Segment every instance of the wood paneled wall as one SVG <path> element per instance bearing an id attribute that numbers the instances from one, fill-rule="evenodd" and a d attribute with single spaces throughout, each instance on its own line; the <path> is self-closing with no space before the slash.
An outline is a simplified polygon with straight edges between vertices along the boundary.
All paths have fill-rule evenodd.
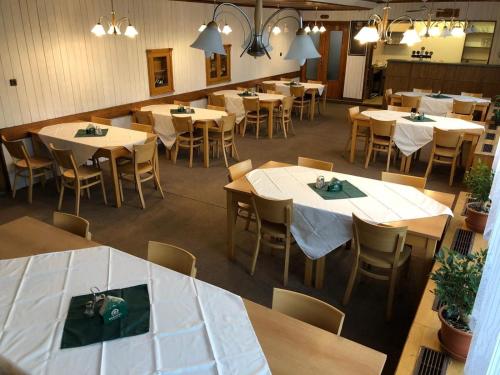
<path id="1" fill-rule="evenodd" d="M 444 93 L 459 94 L 463 91 L 468 92 L 481 92 L 486 97 L 493 97 L 500 94 L 500 65 L 494 65 L 449 64 L 441 63 L 435 63 L 389 60 L 386 72 L 385 85 L 385 89 L 392 88 L 394 92 L 401 91 L 411 91 L 414 87 L 423 88 L 432 88 L 434 92 L 440 91 Z"/>

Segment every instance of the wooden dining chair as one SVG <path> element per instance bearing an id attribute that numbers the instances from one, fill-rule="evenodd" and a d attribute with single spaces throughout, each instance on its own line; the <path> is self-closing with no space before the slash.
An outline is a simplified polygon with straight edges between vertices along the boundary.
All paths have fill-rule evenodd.
<path id="1" fill-rule="evenodd" d="M 268 92 L 268 90 L 275 91 L 276 91 L 276 84 L 274 83 L 268 83 L 262 82 L 262 88 L 263 92 Z"/>
<path id="2" fill-rule="evenodd" d="M 277 288 L 273 288 L 273 292 L 272 309 L 296 319 L 307 323 L 330 332 L 336 335 L 340 336 L 345 316 L 343 312 L 329 304 L 313 297 L 300 293 L 288 290 Z"/>
<path id="3" fill-rule="evenodd" d="M 245 91 L 250 89 L 245 87 L 239 86 L 235 89 L 238 91 Z"/>
<path id="4" fill-rule="evenodd" d="M 191 102 L 189 101 L 174 100 L 173 103 L 175 105 L 179 105 L 179 106 L 181 105 L 186 107 L 190 107 L 191 106 Z"/>
<path id="5" fill-rule="evenodd" d="M 401 112 L 405 112 L 410 113 L 412 109 L 411 107 L 396 106 L 392 105 L 388 105 L 387 108 L 387 110 L 392 111 Z"/>
<path id="6" fill-rule="evenodd" d="M 260 100 L 258 97 L 252 98 L 243 97 L 243 103 L 245 114 L 242 136 L 244 137 L 246 132 L 247 127 L 249 124 L 255 126 L 256 139 L 260 138 L 259 137 L 260 125 L 266 121 L 268 117 L 268 113 L 267 109 L 261 108 L 260 104 Z"/>
<path id="7" fill-rule="evenodd" d="M 402 97 L 393 95 L 394 94 L 392 88 L 389 88 L 384 91 L 384 96 L 385 106 L 393 105 L 394 106 L 401 105 L 401 98 Z"/>
<path id="8" fill-rule="evenodd" d="M 1 139 L 6 148 L 13 160 L 14 170 L 14 180 L 12 186 L 12 198 L 15 198 L 17 189 L 17 181 L 18 177 L 22 177 L 28 180 L 28 201 L 31 205 L 33 198 L 33 187 L 35 178 L 39 177 L 43 186 L 45 185 L 46 179 L 46 172 L 50 171 L 52 172 L 57 186 L 57 176 L 55 163 L 49 159 L 37 156 L 31 156 L 29 153 L 23 140 L 8 141 L 4 135 L 2 135 Z"/>
<path id="9" fill-rule="evenodd" d="M 274 120 L 279 128 L 280 126 L 283 131 L 284 137 L 287 138 L 287 134 L 291 133 L 295 135 L 292 118 L 292 114 L 294 98 L 293 96 L 287 96 L 282 99 L 280 106 L 279 105 L 277 115 Z"/>
<path id="10" fill-rule="evenodd" d="M 418 189 L 425 189 L 427 179 L 424 177 L 419 177 L 410 175 L 400 174 L 382 171 L 381 174 L 381 180 L 387 182 L 395 183 L 405 185 L 412 186 Z"/>
<path id="11" fill-rule="evenodd" d="M 370 136 L 370 122 L 368 117 L 361 115 L 359 106 L 355 106 L 347 109 L 347 115 L 348 121 L 353 128 L 354 124 L 354 121 L 357 121 L 356 142 L 360 140 L 364 141 L 365 145 L 365 154 L 368 149 L 369 140 Z M 344 155 L 347 155 L 351 147 L 352 136 L 352 132 L 349 130 L 349 137 L 345 146 L 344 151 Z"/>
<path id="12" fill-rule="evenodd" d="M 94 116 L 91 116 L 90 121 L 93 123 L 95 123 L 103 125 L 112 126 L 112 121 L 111 119 Z"/>
<path id="13" fill-rule="evenodd" d="M 461 96 L 467 96 L 477 98 L 481 98 L 483 97 L 483 93 L 477 93 L 465 92 L 461 92 Z"/>
<path id="14" fill-rule="evenodd" d="M 320 80 L 308 80 L 307 82 L 309 83 L 320 84 L 324 85 L 323 93 L 321 95 L 316 95 L 315 98 L 316 103 L 317 101 L 318 114 L 320 114 L 320 101 L 322 101 L 323 110 L 325 113 L 326 109 L 326 107 L 327 95 L 326 97 L 327 92 L 327 88 L 328 84 L 324 83 Z M 318 93 L 319 94 L 319 90 Z"/>
<path id="15" fill-rule="evenodd" d="M 49 148 L 60 170 L 60 186 L 61 186 L 58 204 L 58 211 L 61 211 L 65 188 L 71 189 L 75 191 L 75 212 L 76 216 L 79 216 L 80 206 L 80 199 L 83 191 L 87 191 L 87 195 L 90 199 L 90 187 L 100 184 L 105 205 L 107 205 L 107 200 L 103 176 L 102 170 L 94 166 L 89 166 L 85 165 L 81 166 L 77 166 L 72 150 L 57 149 L 50 143 Z"/>
<path id="16" fill-rule="evenodd" d="M 277 250 L 281 250 L 285 252 L 284 278 L 283 281 L 285 287 L 288 281 L 288 277 L 290 250 L 292 236 L 290 231 L 291 227 L 293 211 L 293 199 L 279 200 L 274 200 L 261 197 L 252 193 L 252 206 L 256 217 L 257 229 L 256 231 L 257 239 L 250 272 L 253 277 L 261 244 Z"/>
<path id="17" fill-rule="evenodd" d="M 462 114 L 450 112 L 449 111 L 446 115 L 446 117 L 453 118 L 461 119 L 467 121 L 472 121 L 473 119 L 473 114 Z"/>
<path id="18" fill-rule="evenodd" d="M 415 88 L 414 87 L 413 92 L 418 93 L 428 94 L 432 94 L 433 90 L 431 89 L 427 89 Z"/>
<path id="19" fill-rule="evenodd" d="M 225 98 L 224 94 L 218 94 L 211 93 L 208 97 L 208 104 L 211 105 L 220 107 L 225 108 Z"/>
<path id="20" fill-rule="evenodd" d="M 454 99 L 453 100 L 453 105 L 452 112 L 458 114 L 470 115 L 474 113 L 475 102 L 471 101 L 465 101 Z"/>
<path id="21" fill-rule="evenodd" d="M 377 152 L 383 152 L 387 153 L 386 171 L 389 171 L 392 150 L 395 146 L 393 138 L 396 121 L 384 121 L 371 118 L 370 121 L 370 135 L 367 153 L 365 163 L 365 168 L 367 168 L 373 152 L 374 160 L 376 159 Z"/>
<path id="22" fill-rule="evenodd" d="M 147 260 L 163 267 L 168 268 L 179 273 L 195 278 L 197 273 L 196 264 L 196 257 L 186 250 L 173 245 L 154 241 L 148 241 L 148 247 Z"/>
<path id="23" fill-rule="evenodd" d="M 291 82 L 293 79 L 292 78 L 284 77 L 280 77 L 280 81 L 285 82 Z"/>
<path id="24" fill-rule="evenodd" d="M 405 94 L 401 95 L 401 106 L 403 107 L 407 107 L 414 108 L 418 110 L 419 106 L 420 106 L 421 98 L 420 96 L 408 95 L 403 95 Z"/>
<path id="25" fill-rule="evenodd" d="M 210 139 L 215 145 L 218 151 L 219 149 L 219 144 L 222 149 L 226 168 L 228 167 L 227 154 L 226 149 L 229 148 L 230 150 L 230 154 L 234 159 L 238 161 L 239 157 L 238 152 L 236 146 L 234 133 L 236 121 L 236 114 L 229 114 L 226 116 L 222 116 L 219 127 L 214 127 L 210 129 L 209 134 Z"/>
<path id="26" fill-rule="evenodd" d="M 290 86 L 290 90 L 291 96 L 295 97 L 293 104 L 293 108 L 299 110 L 300 114 L 300 119 L 302 122 L 304 108 L 306 108 L 306 106 L 310 112 L 310 103 L 311 103 L 310 99 L 307 99 L 305 95 L 305 87 L 303 86 Z"/>
<path id="27" fill-rule="evenodd" d="M 193 155 L 194 149 L 200 149 L 203 144 L 203 133 L 201 129 L 195 129 L 192 120 L 191 116 L 172 116 L 172 120 L 174 128 L 176 132 L 176 141 L 174 153 L 173 158 L 173 163 L 176 164 L 178 153 L 180 148 L 189 149 L 189 168 L 192 168 Z"/>
<path id="28" fill-rule="evenodd" d="M 130 128 L 131 130 L 144 132 L 147 133 L 153 133 L 153 126 L 139 123 L 131 123 Z"/>
<path id="29" fill-rule="evenodd" d="M 84 238 L 90 241 L 91 239 L 91 234 L 89 230 L 90 225 L 88 220 L 78 216 L 67 213 L 53 211 L 53 225 L 59 228 Z"/>
<path id="30" fill-rule="evenodd" d="M 138 123 L 146 125 L 151 125 L 154 129 L 155 122 L 154 117 L 152 111 L 142 111 L 138 110 L 133 112 L 132 117 L 132 122 L 134 123 Z"/>
<path id="31" fill-rule="evenodd" d="M 333 163 L 315 159 L 299 156 L 298 159 L 297 165 L 299 166 L 328 171 L 333 171 L 333 167 L 334 167 Z"/>
<path id="32" fill-rule="evenodd" d="M 386 319 L 390 320 L 392 316 L 392 309 L 394 296 L 398 278 L 404 266 L 408 268 L 411 248 L 404 246 L 407 232 L 407 227 L 394 227 L 372 224 L 364 221 L 353 214 L 353 237 L 351 249 L 353 256 L 353 262 L 348 282 L 343 300 L 343 305 L 348 305 L 354 285 L 359 274 L 370 278 L 389 282 L 389 287 L 387 304 L 386 309 Z"/>
<path id="33" fill-rule="evenodd" d="M 207 109 L 221 111 L 223 111 L 224 113 L 225 109 L 226 108 L 218 106 L 209 104 L 207 106 Z"/>
<path id="34" fill-rule="evenodd" d="M 236 180 L 245 176 L 249 172 L 253 170 L 252 162 L 250 158 L 246 160 L 238 163 L 228 167 L 228 179 L 230 183 Z M 238 208 L 236 214 L 236 219 L 239 217 L 246 221 L 245 229 L 248 230 L 251 221 L 255 220 L 255 216 L 253 213 L 253 209 L 251 205 L 243 202 L 238 202 Z"/>
<path id="35" fill-rule="evenodd" d="M 456 167 L 457 165 L 457 160 L 461 153 L 461 148 L 464 137 L 464 132 L 444 131 L 434 127 L 434 132 L 432 148 L 425 176 L 427 179 L 430 174 L 434 163 L 448 165 L 452 166 L 449 179 L 449 186 L 452 186 Z"/>

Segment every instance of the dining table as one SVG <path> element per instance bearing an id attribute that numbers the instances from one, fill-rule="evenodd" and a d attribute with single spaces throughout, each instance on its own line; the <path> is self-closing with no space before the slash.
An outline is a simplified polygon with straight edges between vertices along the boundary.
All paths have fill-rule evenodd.
<path id="1" fill-rule="evenodd" d="M 109 126 L 96 123 L 81 121 L 65 123 L 46 126 L 40 129 L 32 130 L 31 133 L 39 139 L 48 148 L 51 143 L 57 148 L 72 150 L 77 165 L 85 164 L 90 158 L 105 158 L 109 160 L 111 178 L 113 183 L 113 187 L 116 207 L 121 207 L 122 203 L 119 185 L 117 162 L 119 158 L 130 156 L 134 146 L 143 144 L 154 135 L 143 132 L 115 126 Z M 101 136 L 82 136 L 76 134 L 89 126 L 98 127 L 104 132 Z"/>
<path id="2" fill-rule="evenodd" d="M 185 117 L 191 117 L 194 127 L 199 128 L 203 130 L 203 145 L 204 167 L 208 168 L 210 164 L 209 132 L 211 128 L 217 127 L 221 122 L 223 116 L 227 116 L 228 112 L 210 109 L 194 107 L 184 107 L 189 113 L 178 112 L 179 106 L 174 104 L 157 104 L 142 107 L 140 111 L 151 111 L 155 120 L 154 131 L 167 149 L 171 149 L 174 145 L 176 140 L 176 132 L 172 120 L 172 116 Z"/>
<path id="3" fill-rule="evenodd" d="M 244 91 L 235 90 L 220 90 L 213 93 L 216 95 L 224 95 L 226 107 L 226 111 L 232 113 L 236 114 L 237 123 L 239 123 L 245 118 L 245 110 L 243 104 Z M 268 138 L 273 138 L 274 118 L 273 109 L 280 105 L 285 95 L 279 94 L 257 93 L 252 93 L 250 97 L 258 97 L 260 102 L 261 107 L 267 109 L 268 113 L 268 119 L 267 124 L 268 132 Z"/>
<path id="4" fill-rule="evenodd" d="M 386 355 L 363 345 L 290 317 L 210 284 L 178 273 L 113 248 L 80 237 L 31 217 L 21 217 L 0 226 L 0 241 L 8 240 L 7 247 L 0 247 L 0 281 L 3 287 L 0 303 L 6 314 L 0 314 L 0 353 L 24 370 L 34 374 L 43 373 L 82 373 L 89 374 L 110 373 L 157 373 L 161 372 L 199 374 L 278 374 L 297 375 L 306 373 L 338 375 L 352 373 L 363 375 L 381 375 L 386 359 Z M 88 293 L 90 287 L 97 286 L 103 291 L 113 288 L 122 288 L 142 283 L 147 285 L 150 302 L 150 327 L 147 333 L 79 347 L 61 349 L 60 344 L 69 302 L 72 296 Z"/>
<path id="5" fill-rule="evenodd" d="M 316 100 L 315 101 L 316 96 L 322 96 L 325 89 L 325 85 L 324 84 L 308 82 L 299 82 L 295 84 L 305 87 L 305 92 L 311 95 L 310 121 L 314 119 Z M 285 81 L 270 80 L 262 82 L 268 84 L 275 84 L 276 90 L 286 96 L 291 96 L 290 83 L 291 82 Z"/>
<path id="6" fill-rule="evenodd" d="M 455 195 L 429 190 L 420 190 L 413 187 L 356 176 L 291 165 L 274 161 L 270 161 L 225 186 L 227 214 L 227 251 L 229 259 L 234 259 L 234 251 L 236 235 L 235 226 L 235 219 L 239 203 L 251 204 L 251 195 L 256 194 L 272 199 L 293 199 L 293 219 L 291 231 L 299 247 L 306 255 L 305 285 L 312 285 L 313 266 L 316 262 L 315 287 L 320 288 L 323 284 L 325 259 L 327 255 L 347 242 L 352 238 L 352 214 L 373 223 L 408 227 L 406 243 L 412 247 L 410 271 L 417 287 L 421 287 L 431 266 L 437 244 L 443 233 L 449 218 L 452 213 L 450 209 L 454 201 Z M 346 181 L 362 193 L 357 196 L 347 196 L 340 199 L 330 199 L 322 197 L 312 186 L 320 175 L 326 182 L 334 178 L 340 181 Z"/>

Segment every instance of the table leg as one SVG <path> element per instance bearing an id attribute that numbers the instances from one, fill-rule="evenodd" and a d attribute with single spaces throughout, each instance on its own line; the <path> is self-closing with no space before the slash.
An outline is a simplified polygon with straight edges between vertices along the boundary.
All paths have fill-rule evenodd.
<path id="1" fill-rule="evenodd" d="M 410 169 L 412 161 L 412 155 L 410 155 L 406 157 L 407 161 L 406 159 L 405 170 L 405 174 L 409 174 Z"/>
<path id="2" fill-rule="evenodd" d="M 316 264 L 315 285 L 315 289 L 319 289 L 323 287 L 324 279 L 324 273 L 326 256 L 320 257 L 322 258 L 317 259 Z"/>
<path id="3" fill-rule="evenodd" d="M 355 158 L 356 146 L 356 137 L 358 125 L 357 120 L 354 120 L 352 124 L 351 139 L 351 144 L 349 160 L 352 163 L 354 163 Z"/>
<path id="4" fill-rule="evenodd" d="M 209 159 L 210 155 L 209 144 L 209 139 L 208 124 L 206 121 L 203 125 L 203 138 L 204 166 L 205 168 L 209 168 Z"/>
<path id="5" fill-rule="evenodd" d="M 229 190 L 226 190 L 226 194 L 227 226 L 227 255 L 229 259 L 234 259 L 234 248 L 235 232 L 236 210 L 238 208 L 234 206 L 238 204 L 236 203 L 233 197 L 233 193 Z"/>
<path id="6" fill-rule="evenodd" d="M 113 187 L 115 196 L 116 208 L 120 208 L 122 203 L 121 198 L 119 186 L 118 173 L 115 154 L 111 151 L 109 156 L 109 160 L 111 177 L 113 182 Z"/>
<path id="7" fill-rule="evenodd" d="M 316 90 L 311 90 L 311 101 L 309 111 L 310 109 L 310 119 L 311 121 L 314 120 L 315 106 L 316 103 L 315 102 Z"/>
<path id="8" fill-rule="evenodd" d="M 470 149 L 468 153 L 465 166 L 465 169 L 467 172 L 472 165 L 474 157 L 475 150 L 478 142 L 479 140 L 479 135 L 475 135 L 472 139 Z"/>
<path id="9" fill-rule="evenodd" d="M 267 106 L 268 112 L 268 138 L 271 139 L 273 138 L 273 118 L 274 102 L 270 102 L 265 106 Z"/>
<path id="10" fill-rule="evenodd" d="M 304 283 L 307 287 L 311 287 L 312 285 L 312 279 L 314 262 L 313 260 L 306 256 L 305 266 Z"/>

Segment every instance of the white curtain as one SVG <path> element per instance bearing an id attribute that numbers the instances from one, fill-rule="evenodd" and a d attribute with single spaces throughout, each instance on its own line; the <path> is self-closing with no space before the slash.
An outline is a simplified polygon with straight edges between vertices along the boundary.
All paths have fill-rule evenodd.
<path id="1" fill-rule="evenodd" d="M 488 254 L 472 315 L 471 327 L 474 333 L 465 368 L 465 375 L 500 375 L 500 219 L 500 147 L 498 147 L 493 166 L 495 173 L 494 183 L 490 195 L 492 204 L 484 236 L 489 242 Z"/>

